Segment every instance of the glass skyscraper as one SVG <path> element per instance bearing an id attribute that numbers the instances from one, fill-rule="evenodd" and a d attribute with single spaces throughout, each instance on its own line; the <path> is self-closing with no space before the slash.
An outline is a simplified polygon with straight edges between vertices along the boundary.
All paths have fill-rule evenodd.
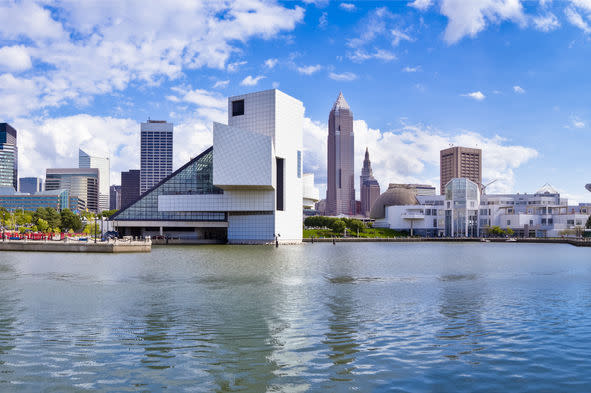
<path id="1" fill-rule="evenodd" d="M 141 148 L 140 183 L 140 193 L 142 194 L 157 184 L 172 173 L 173 141 L 173 124 L 158 120 L 148 120 L 148 123 L 141 123 Z"/>
<path id="2" fill-rule="evenodd" d="M 23 193 L 35 194 L 39 192 L 43 191 L 43 179 L 36 177 L 23 177 L 19 179 L 19 191 Z"/>
<path id="3" fill-rule="evenodd" d="M 7 123 L 0 123 L 0 187 L 12 187 L 16 190 L 18 190 L 18 159 L 17 136 L 17 131 Z"/>
<path id="4" fill-rule="evenodd" d="M 46 170 L 46 182 L 45 187 L 47 191 L 53 190 L 64 189 L 68 190 L 70 196 L 76 196 L 84 202 L 88 210 L 94 212 L 98 212 L 99 178 L 99 169 L 95 168 L 50 168 Z"/>

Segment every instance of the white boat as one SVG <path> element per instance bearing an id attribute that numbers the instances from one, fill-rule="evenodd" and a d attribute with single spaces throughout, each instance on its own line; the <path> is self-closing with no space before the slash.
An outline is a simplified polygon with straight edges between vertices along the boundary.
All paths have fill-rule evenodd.
<path id="1" fill-rule="evenodd" d="M 482 238 L 479 240 L 482 242 L 489 243 L 491 242 L 490 239 L 486 239 Z"/>
<path id="2" fill-rule="evenodd" d="M 505 241 L 509 242 L 517 242 L 517 239 L 513 238 L 510 238 Z"/>

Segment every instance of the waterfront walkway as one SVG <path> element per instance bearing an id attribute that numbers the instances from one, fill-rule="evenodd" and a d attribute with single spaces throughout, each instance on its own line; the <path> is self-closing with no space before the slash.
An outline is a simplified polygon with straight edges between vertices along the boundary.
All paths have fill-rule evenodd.
<path id="1" fill-rule="evenodd" d="M 146 240 L 134 241 L 120 239 L 94 243 L 92 240 L 86 241 L 80 241 L 70 240 L 66 241 L 20 240 L 10 240 L 0 241 L 0 251 L 21 251 L 44 252 L 68 252 L 91 253 L 122 253 L 151 252 L 151 240 Z"/>
<path id="2" fill-rule="evenodd" d="M 469 242 L 481 242 L 481 238 L 435 237 L 408 237 L 386 238 L 361 238 L 350 237 L 346 238 L 304 238 L 302 242 L 307 242 L 311 243 L 316 242 L 388 242 Z M 591 247 L 591 239 L 563 238 L 511 238 L 512 240 L 505 238 L 486 238 L 487 241 L 498 243 L 498 242 L 509 243 L 540 243 L 563 244 L 570 244 L 579 247 Z"/>

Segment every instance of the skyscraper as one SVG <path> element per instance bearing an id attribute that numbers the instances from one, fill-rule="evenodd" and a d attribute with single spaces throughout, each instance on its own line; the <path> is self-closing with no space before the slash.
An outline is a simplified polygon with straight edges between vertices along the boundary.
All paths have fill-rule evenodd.
<path id="1" fill-rule="evenodd" d="M 108 157 L 93 156 L 81 149 L 79 149 L 79 168 L 95 168 L 99 170 L 99 209 L 100 211 L 109 209 L 110 205 L 109 198 L 110 200 L 110 161 Z"/>
<path id="2" fill-rule="evenodd" d="M 18 159 L 17 136 L 17 131 L 7 123 L 0 123 L 0 187 L 13 187 L 16 191 L 18 188 Z"/>
<path id="3" fill-rule="evenodd" d="M 141 123 L 141 149 L 140 182 L 140 193 L 144 193 L 172 173 L 173 141 L 173 124 L 158 120 L 148 120 L 148 123 Z"/>
<path id="4" fill-rule="evenodd" d="M 130 170 L 125 172 L 121 172 L 121 203 L 120 208 L 122 209 L 128 206 L 139 198 L 140 194 L 140 170 Z"/>
<path id="5" fill-rule="evenodd" d="M 46 191 L 66 189 L 71 197 L 75 196 L 84 201 L 87 210 L 94 212 L 98 212 L 99 208 L 98 198 L 99 194 L 99 169 L 95 168 L 48 168 L 46 171 L 46 183 L 45 185 Z"/>
<path id="6" fill-rule="evenodd" d="M 378 181 L 373 176 L 368 150 L 366 147 L 365 157 L 361 174 L 360 179 L 361 205 L 361 209 L 360 213 L 365 216 L 369 216 L 372 207 L 375 201 L 380 195 L 380 187 Z"/>
<path id="7" fill-rule="evenodd" d="M 119 185 L 111 185 L 110 188 L 110 203 L 109 210 L 119 210 L 121 207 L 121 186 Z"/>
<path id="8" fill-rule="evenodd" d="M 440 151 L 440 194 L 444 194 L 446 185 L 452 178 L 467 178 L 477 184 L 480 188 L 482 184 L 482 153 L 481 149 L 461 147 L 457 146 L 446 149 Z"/>
<path id="9" fill-rule="evenodd" d="M 353 115 L 349 107 L 342 94 L 340 93 L 329 114 L 328 137 L 327 193 L 326 202 L 326 215 L 352 215 L 356 214 L 355 201 L 354 174 L 354 146 Z"/>
<path id="10" fill-rule="evenodd" d="M 42 178 L 34 177 L 24 177 L 19 179 L 19 192 L 33 194 L 43 191 L 43 182 Z"/>

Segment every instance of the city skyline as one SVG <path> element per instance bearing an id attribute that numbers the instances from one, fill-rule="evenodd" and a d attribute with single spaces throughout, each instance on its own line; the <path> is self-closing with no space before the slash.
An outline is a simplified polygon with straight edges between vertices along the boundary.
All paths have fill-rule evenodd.
<path id="1" fill-rule="evenodd" d="M 0 6 L 9 23 L 0 30 L 2 41 L 0 121 L 11 123 L 19 132 L 19 176 L 42 176 L 44 168 L 69 167 L 79 147 L 89 142 L 110 153 L 112 184 L 118 184 L 119 173 L 137 165 L 139 158 L 139 123 L 147 117 L 166 118 L 175 125 L 175 168 L 211 144 L 211 121 L 223 121 L 225 96 L 277 87 L 304 102 L 304 172 L 314 173 L 322 196 L 326 185 L 326 108 L 341 89 L 356 112 L 355 131 L 356 137 L 355 162 L 361 162 L 366 145 L 371 149 L 374 175 L 381 184 L 411 182 L 439 184 L 439 151 L 451 144 L 483 149 L 483 182 L 500 179 L 489 187 L 490 192 L 533 192 L 547 181 L 572 201 L 588 201 L 584 168 L 584 146 L 588 144 L 589 109 L 581 103 L 587 102 L 585 60 L 589 53 L 589 20 L 581 2 L 520 2 L 476 3 L 472 13 L 463 13 L 448 0 L 389 3 L 382 7 L 375 3 L 284 2 L 218 5 L 195 5 L 193 9 L 180 10 L 171 5 L 150 5 L 157 17 L 178 22 L 172 25 L 152 23 L 133 8 L 115 7 L 88 13 L 75 4 L 10 3 Z M 180 47 L 165 52 L 162 43 L 177 38 Z M 33 26 L 17 16 L 35 14 L 40 22 Z M 211 21 L 206 31 L 196 31 L 195 21 Z M 115 57 L 116 48 L 129 48 L 126 56 Z M 163 37 L 163 42 L 149 37 L 151 31 Z M 248 21 L 236 16 L 252 13 Z M 357 183 L 361 168 L 355 167 L 355 178 Z M 123 23 L 111 23 L 117 15 Z"/>

